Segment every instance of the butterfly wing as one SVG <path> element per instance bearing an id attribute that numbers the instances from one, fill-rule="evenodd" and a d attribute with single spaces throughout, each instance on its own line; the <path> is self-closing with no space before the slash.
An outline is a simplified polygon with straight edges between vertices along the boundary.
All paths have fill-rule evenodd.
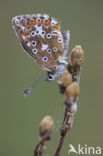
<path id="1" fill-rule="evenodd" d="M 14 17 L 12 21 L 14 30 L 15 30 L 16 34 L 20 41 L 22 45 L 26 52 L 27 53 L 34 58 L 35 61 L 44 69 L 48 71 L 52 71 L 56 68 L 56 64 L 57 60 L 62 58 L 64 54 L 64 44 L 63 40 L 64 40 L 60 30 L 60 26 L 58 22 L 53 18 L 48 15 L 34 14 L 30 15 L 23 15 Z"/>
<path id="2" fill-rule="evenodd" d="M 70 39 L 70 35 L 69 30 L 65 30 L 62 34 L 64 43 L 64 56 L 65 58 L 68 50 L 69 41 Z"/>

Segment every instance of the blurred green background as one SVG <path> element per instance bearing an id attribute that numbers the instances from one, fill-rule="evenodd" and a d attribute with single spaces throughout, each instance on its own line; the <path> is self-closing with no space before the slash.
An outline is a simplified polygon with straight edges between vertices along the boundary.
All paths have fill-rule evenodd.
<path id="1" fill-rule="evenodd" d="M 78 103 L 78 110 L 75 116 L 72 130 L 70 132 L 65 139 L 65 141 L 62 149 L 61 156 L 67 156 L 68 154 L 69 146 L 70 142 L 76 149 L 78 144 L 92 146 L 103 146 L 103 77 L 103 0 L 77 0 L 79 1 L 71 0 L 10 0 L 0 0 L 0 34 L 1 38 L 0 51 L 0 156 L 32 156 L 33 154 L 34 147 L 38 141 L 38 126 L 41 119 L 46 115 L 52 115 L 55 120 L 55 129 L 53 134 L 53 138 L 51 142 L 47 144 L 47 149 L 46 153 L 50 156 L 53 156 L 57 142 L 59 138 L 59 127 L 61 120 L 63 117 L 63 113 L 64 105 L 63 107 L 62 97 L 59 93 L 58 85 L 56 81 L 49 83 L 42 80 L 35 87 L 30 95 L 25 98 L 22 93 L 32 82 L 40 76 L 44 74 L 43 70 L 37 66 L 37 64 L 24 53 L 14 32 L 12 28 L 11 21 L 14 16 L 22 14 L 41 13 L 46 13 L 58 19 L 61 23 L 62 32 L 65 28 L 69 28 L 71 36 L 69 47 L 68 54 L 75 45 L 82 45 L 85 53 L 85 61 L 83 67 L 80 84 L 81 90 Z M 70 154 L 74 156 L 76 154 Z"/>

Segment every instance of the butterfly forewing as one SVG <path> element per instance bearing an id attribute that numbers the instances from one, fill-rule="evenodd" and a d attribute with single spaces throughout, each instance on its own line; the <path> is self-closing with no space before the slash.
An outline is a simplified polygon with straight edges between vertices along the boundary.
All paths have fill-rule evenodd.
<path id="1" fill-rule="evenodd" d="M 44 69 L 48 71 L 52 71 L 55 69 L 57 60 L 63 57 L 64 53 L 64 44 L 62 35 L 60 30 L 60 26 L 58 22 L 58 21 L 47 15 L 33 14 L 35 15 L 23 15 L 14 17 L 12 21 L 13 21 L 13 27 L 23 47 L 28 54 L 33 57 L 38 64 Z"/>

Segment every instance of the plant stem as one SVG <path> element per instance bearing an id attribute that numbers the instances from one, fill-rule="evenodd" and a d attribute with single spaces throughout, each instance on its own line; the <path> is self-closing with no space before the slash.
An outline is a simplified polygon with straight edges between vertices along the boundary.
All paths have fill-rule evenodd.
<path id="1" fill-rule="evenodd" d="M 65 113 L 65 116 L 64 116 L 64 121 L 63 121 L 62 127 L 60 132 L 60 139 L 59 140 L 58 146 L 57 146 L 56 153 L 55 153 L 55 156 L 59 156 L 60 155 L 60 151 L 61 151 L 62 145 L 63 145 L 64 139 L 68 131 L 70 130 L 71 127 L 71 120 L 70 119 L 71 119 L 72 115 L 69 111 Z M 67 108 L 64 110 L 67 111 Z M 70 120 L 70 121 L 69 121 Z"/>
<path id="2" fill-rule="evenodd" d="M 44 150 L 45 141 L 50 135 L 50 133 L 48 133 L 43 137 L 41 139 L 34 150 L 34 156 L 41 156 L 43 154 Z"/>

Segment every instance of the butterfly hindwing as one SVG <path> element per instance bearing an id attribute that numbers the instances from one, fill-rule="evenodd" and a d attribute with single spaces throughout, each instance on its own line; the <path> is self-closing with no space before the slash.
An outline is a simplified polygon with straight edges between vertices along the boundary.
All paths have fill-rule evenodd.
<path id="1" fill-rule="evenodd" d="M 70 38 L 70 35 L 69 30 L 65 30 L 62 34 L 64 43 L 64 56 L 65 58 L 68 50 L 68 46 Z"/>

